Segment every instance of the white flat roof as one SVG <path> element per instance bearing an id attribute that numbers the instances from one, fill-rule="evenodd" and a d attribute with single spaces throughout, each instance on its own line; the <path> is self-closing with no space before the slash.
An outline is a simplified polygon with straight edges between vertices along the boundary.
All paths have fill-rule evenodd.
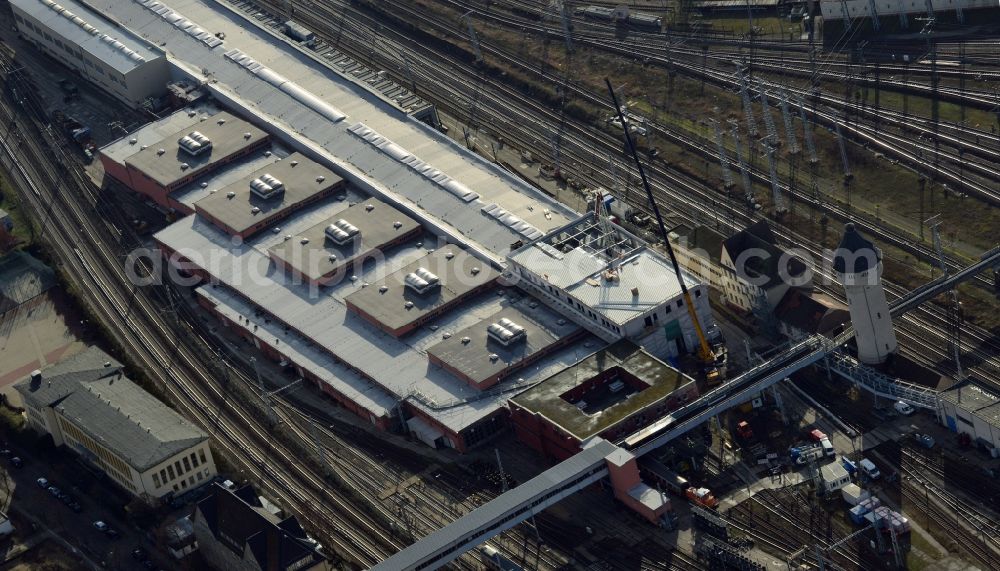
<path id="1" fill-rule="evenodd" d="M 307 284 L 296 285 L 288 275 L 276 270 L 267 255 L 267 249 L 281 242 L 285 233 L 296 235 L 318 223 L 327 220 L 348 207 L 348 201 L 326 201 L 287 220 L 281 234 L 264 233 L 236 247 L 227 235 L 197 216 L 186 217 L 154 235 L 157 241 L 193 260 L 196 255 L 215 261 L 204 268 L 222 283 L 231 285 L 255 305 L 302 332 L 304 339 L 285 333 L 283 325 L 265 327 L 262 319 L 253 319 L 258 310 L 222 288 L 203 290 L 223 304 L 222 311 L 241 315 L 258 325 L 257 335 L 268 335 L 268 341 L 291 358 L 295 352 L 304 360 L 296 363 L 314 369 L 318 376 L 345 394 L 355 394 L 372 406 L 385 407 L 391 399 L 406 398 L 453 431 L 458 431 L 497 410 L 508 397 L 580 360 L 597 349 L 596 345 L 580 343 L 554 353 L 518 372 L 515 378 L 502 381 L 495 390 L 481 392 L 428 361 L 427 350 L 442 340 L 445 333 L 456 333 L 484 320 L 506 307 L 524 305 L 533 300 L 517 290 L 507 289 L 503 295 L 488 293 L 468 301 L 401 340 L 388 335 L 347 309 L 344 298 L 358 289 L 426 255 L 437 244 L 428 236 L 423 241 L 427 246 L 405 245 L 388 253 L 384 265 L 362 269 L 355 281 L 347 280 L 333 287 L 320 289 L 314 296 Z M 325 349 L 383 386 L 382 394 L 363 383 L 329 369 L 330 362 L 311 349 Z"/>
<path id="2" fill-rule="evenodd" d="M 125 74 L 146 62 L 161 58 L 163 54 L 150 48 L 146 43 L 75 0 L 9 0 L 12 6 L 31 16 L 99 61 L 104 62 L 120 73 Z"/>
<path id="3" fill-rule="evenodd" d="M 225 33 L 225 48 L 213 48 L 188 36 L 178 35 L 173 26 L 137 2 L 91 0 L 112 17 L 156 43 L 167 42 L 165 49 L 190 70 L 208 69 L 219 86 L 248 107 L 271 118 L 273 124 L 314 143 L 356 173 L 454 229 L 463 238 L 503 258 L 512 242 L 525 239 L 525 232 L 532 228 L 544 233 L 577 217 L 568 207 L 458 145 L 448 137 L 411 118 L 363 87 L 331 70 L 249 20 L 218 3 L 195 0 L 173 0 L 168 5 L 205 29 Z M 449 178 L 477 197 L 446 187 Z M 278 71 L 285 84 L 273 84 Z M 333 110 L 317 106 L 317 101 Z"/>
<path id="4" fill-rule="evenodd" d="M 570 294 L 617 325 L 622 325 L 641 314 L 681 295 L 680 284 L 668 259 L 642 245 L 614 263 L 617 268 L 617 279 L 612 281 L 605 279 L 602 273 L 609 265 L 609 260 L 602 254 L 580 246 L 564 253 L 544 242 L 540 242 L 525 247 L 512 255 L 511 260 L 545 279 L 553 285 Z M 688 288 L 696 288 L 700 283 L 682 270 Z M 633 288 L 638 289 L 638 295 L 633 295 Z"/>

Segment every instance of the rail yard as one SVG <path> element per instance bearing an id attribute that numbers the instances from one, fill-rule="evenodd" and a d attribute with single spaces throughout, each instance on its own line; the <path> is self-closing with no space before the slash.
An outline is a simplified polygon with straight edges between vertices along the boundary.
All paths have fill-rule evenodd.
<path id="1" fill-rule="evenodd" d="M 103 520 L 86 529 L 44 530 L 68 548 L 80 568 L 107 566 L 290 570 L 403 570 L 998 569 L 1000 556 L 1000 9 L 978 0 L 914 7 L 902 2 L 455 0 L 12 0 L 1 6 L 0 205 L 16 207 L 17 233 L 0 209 L 0 247 L 41 257 L 97 330 L 94 343 L 114 359 L 85 372 L 73 359 L 18 372 L 2 395 L 4 422 L 0 542 L 11 542 L 11 561 L 40 542 L 22 479 L 72 506 L 70 486 L 18 457 L 55 449 L 100 478 L 109 506 L 143 541 L 126 546 Z M 126 375 L 180 419 L 138 412 L 114 383 Z M 205 435 L 214 465 L 179 447 L 176 421 Z M 66 369 L 97 398 L 81 410 L 63 386 Z M 19 304 L 19 277 L 0 275 L 0 302 Z M 181 454 L 156 467 L 143 459 L 166 450 Z"/>

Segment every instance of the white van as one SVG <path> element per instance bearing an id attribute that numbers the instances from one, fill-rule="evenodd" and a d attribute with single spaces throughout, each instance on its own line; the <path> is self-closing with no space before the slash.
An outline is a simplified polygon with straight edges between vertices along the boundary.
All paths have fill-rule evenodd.
<path id="1" fill-rule="evenodd" d="M 894 409 L 900 414 L 906 416 L 912 415 L 915 412 L 915 408 L 910 404 L 903 401 L 897 401 L 894 405 Z"/>
<path id="2" fill-rule="evenodd" d="M 880 472 L 875 464 L 867 458 L 863 458 L 859 463 L 860 469 L 871 479 L 878 479 L 880 476 Z"/>
<path id="3" fill-rule="evenodd" d="M 824 456 L 831 457 L 836 455 L 836 451 L 829 439 L 830 438 L 824 438 L 820 440 L 820 444 L 823 450 Z"/>

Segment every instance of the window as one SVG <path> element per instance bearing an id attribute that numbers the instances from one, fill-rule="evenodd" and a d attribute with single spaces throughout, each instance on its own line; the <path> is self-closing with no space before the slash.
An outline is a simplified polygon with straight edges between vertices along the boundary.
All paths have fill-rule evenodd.
<path id="1" fill-rule="evenodd" d="M 203 464 L 207 462 L 205 453 L 204 449 L 200 449 L 198 452 L 200 460 Z"/>
<path id="2" fill-rule="evenodd" d="M 198 472 L 197 475 L 197 480 L 200 481 L 203 479 L 203 474 L 200 472 Z"/>
<path id="3" fill-rule="evenodd" d="M 676 304 L 678 308 L 682 307 L 683 301 L 684 300 L 678 299 L 676 303 Z"/>
<path id="4" fill-rule="evenodd" d="M 191 470 L 191 465 L 188 457 L 184 457 L 183 460 L 184 471 L 187 472 Z"/>
<path id="5" fill-rule="evenodd" d="M 176 484 L 175 483 L 172 487 L 173 491 L 176 492 L 178 491 L 178 485 Z"/>
<path id="6" fill-rule="evenodd" d="M 165 469 L 161 469 L 160 474 L 160 478 L 161 480 L 165 485 L 168 480 L 167 478 L 167 474 Z"/>
<path id="7" fill-rule="evenodd" d="M 881 313 L 879 312 L 877 312 L 877 319 L 881 319 Z"/>
<path id="8" fill-rule="evenodd" d="M 650 316 L 646 316 L 644 320 L 644 322 L 647 327 L 652 326 L 652 317 Z"/>
<path id="9" fill-rule="evenodd" d="M 199 465 L 196 455 L 193 451 L 190 455 L 191 462 L 193 466 L 193 467 L 197 468 Z"/>
<path id="10" fill-rule="evenodd" d="M 696 298 L 700 298 L 702 293 L 700 289 L 699 290 L 695 290 L 695 296 Z"/>
<path id="11" fill-rule="evenodd" d="M 178 460 L 179 461 L 175 461 L 174 467 L 176 468 L 176 472 L 178 476 L 179 476 L 184 473 L 182 470 L 180 461 Z"/>
<path id="12" fill-rule="evenodd" d="M 168 466 L 167 469 L 169 477 L 169 480 L 174 480 L 176 476 L 174 470 L 173 466 Z"/>
<path id="13" fill-rule="evenodd" d="M 180 484 L 180 488 L 182 489 L 186 489 L 187 485 L 187 484 L 186 480 L 181 480 Z"/>
<path id="14" fill-rule="evenodd" d="M 158 488 L 161 486 L 161 482 L 159 477 L 157 474 L 153 474 L 152 477 L 153 482 L 155 487 Z"/>

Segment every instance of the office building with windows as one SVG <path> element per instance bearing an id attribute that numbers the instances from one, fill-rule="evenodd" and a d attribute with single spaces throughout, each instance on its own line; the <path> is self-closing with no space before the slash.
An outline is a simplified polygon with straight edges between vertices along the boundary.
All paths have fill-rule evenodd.
<path id="1" fill-rule="evenodd" d="M 209 445 L 209 436 L 123 375 L 122 365 L 97 348 L 92 347 L 42 371 L 35 371 L 26 379 L 14 385 L 23 398 L 28 427 L 42 434 L 50 435 L 56 445 L 69 448 L 128 492 L 152 505 L 210 482 L 216 474 L 216 467 Z"/>

